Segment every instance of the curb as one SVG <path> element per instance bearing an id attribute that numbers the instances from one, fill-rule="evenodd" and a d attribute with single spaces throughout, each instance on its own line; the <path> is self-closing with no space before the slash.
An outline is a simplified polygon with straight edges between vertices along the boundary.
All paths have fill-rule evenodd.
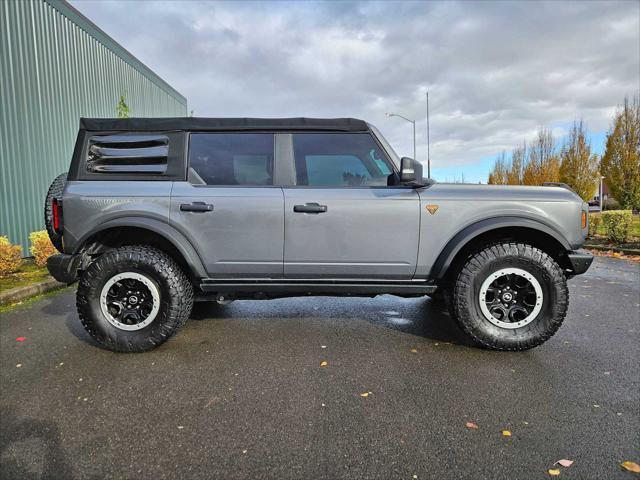
<path id="1" fill-rule="evenodd" d="M 594 245 L 586 244 L 582 248 L 590 249 L 607 252 L 610 251 L 622 253 L 628 255 L 636 255 L 636 256 L 640 255 L 640 250 L 636 249 L 628 249 L 611 246 Z"/>
<path id="2" fill-rule="evenodd" d="M 13 288 L 0 293 L 0 305 L 5 305 L 18 302 L 33 296 L 59 289 L 67 286 L 67 284 L 59 282 L 52 278 L 32 285 Z"/>

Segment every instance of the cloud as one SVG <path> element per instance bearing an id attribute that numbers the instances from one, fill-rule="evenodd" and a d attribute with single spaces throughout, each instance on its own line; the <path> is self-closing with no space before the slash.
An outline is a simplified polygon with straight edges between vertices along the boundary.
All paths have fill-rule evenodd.
<path id="1" fill-rule="evenodd" d="M 583 118 L 594 133 L 607 129 L 616 104 L 640 90 L 640 4 L 636 2 L 317 2 L 222 2 L 167 2 L 73 1 L 73 5 L 180 91 L 198 116 L 281 116 L 360 117 L 377 125 L 401 155 L 412 155 L 411 125 L 397 118 L 388 119 L 383 114 L 390 110 L 418 120 L 418 159 L 426 160 L 425 92 L 429 89 L 431 108 L 431 156 L 435 167 L 470 165 L 532 137 L 542 124 L 561 131 L 574 119 Z"/>

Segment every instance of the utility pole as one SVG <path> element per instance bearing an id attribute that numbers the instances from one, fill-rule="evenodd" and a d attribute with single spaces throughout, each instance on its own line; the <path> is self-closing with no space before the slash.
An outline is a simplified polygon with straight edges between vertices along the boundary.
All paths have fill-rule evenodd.
<path id="1" fill-rule="evenodd" d="M 427 124 L 427 161 L 428 173 L 427 178 L 431 178 L 431 174 L 430 171 L 431 167 L 430 162 L 430 136 L 429 113 L 429 94 L 428 89 L 426 93 L 427 110 L 427 114 L 426 118 Z M 414 150 L 415 152 L 415 148 L 414 146 Z"/>
<path id="2" fill-rule="evenodd" d="M 413 157 L 415 161 L 416 159 L 416 133 L 415 129 L 416 127 L 415 122 L 416 121 L 412 122 L 413 128 Z"/>

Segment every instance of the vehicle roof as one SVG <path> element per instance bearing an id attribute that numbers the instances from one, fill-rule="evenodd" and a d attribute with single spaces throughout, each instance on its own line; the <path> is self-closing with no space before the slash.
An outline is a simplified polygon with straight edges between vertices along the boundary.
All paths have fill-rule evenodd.
<path id="1" fill-rule="evenodd" d="M 335 118 L 331 119 L 296 117 L 292 118 L 232 118 L 160 117 L 158 118 L 131 118 L 123 119 L 101 118 L 80 118 L 80 129 L 90 131 L 173 131 L 177 130 L 196 131 L 280 130 L 312 130 L 357 132 L 370 130 L 366 121 L 353 118 Z"/>

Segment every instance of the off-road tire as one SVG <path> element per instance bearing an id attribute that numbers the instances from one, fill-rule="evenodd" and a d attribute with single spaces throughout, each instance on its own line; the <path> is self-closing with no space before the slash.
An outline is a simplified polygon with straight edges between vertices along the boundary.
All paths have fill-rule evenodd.
<path id="1" fill-rule="evenodd" d="M 53 226 L 52 200 L 55 198 L 60 200 L 67 180 L 67 173 L 63 173 L 54 179 L 49 188 L 46 195 L 44 207 L 44 219 L 47 232 L 52 243 L 58 251 L 63 252 L 62 243 L 62 236 L 54 231 Z"/>
<path id="2" fill-rule="evenodd" d="M 489 349 L 507 351 L 521 351 L 530 349 L 544 343 L 556 333 L 565 318 L 569 303 L 569 294 L 565 276 L 562 269 L 553 258 L 539 249 L 524 243 L 507 242 L 490 245 L 470 255 L 454 277 L 453 290 L 449 307 L 451 315 L 463 332 L 469 336 L 476 344 Z M 504 268 L 518 268 L 526 271 L 538 281 L 543 291 L 542 307 L 536 317 L 527 325 L 520 328 L 509 329 L 496 326 L 487 319 L 481 311 L 479 295 L 481 285 L 492 273 Z"/>
<path id="3" fill-rule="evenodd" d="M 175 261 L 165 253 L 155 248 L 144 246 L 126 246 L 108 251 L 99 257 L 81 274 L 77 291 L 76 304 L 81 323 L 92 338 L 103 348 L 118 352 L 141 352 L 151 350 L 169 339 L 189 318 L 193 304 L 194 293 L 191 282 Z M 156 316 L 151 323 L 139 330 L 131 331 L 121 330 L 108 321 L 100 307 L 100 295 L 104 286 L 113 276 L 127 271 L 141 274 L 151 280 L 157 287 L 160 294 L 160 307 Z"/>

